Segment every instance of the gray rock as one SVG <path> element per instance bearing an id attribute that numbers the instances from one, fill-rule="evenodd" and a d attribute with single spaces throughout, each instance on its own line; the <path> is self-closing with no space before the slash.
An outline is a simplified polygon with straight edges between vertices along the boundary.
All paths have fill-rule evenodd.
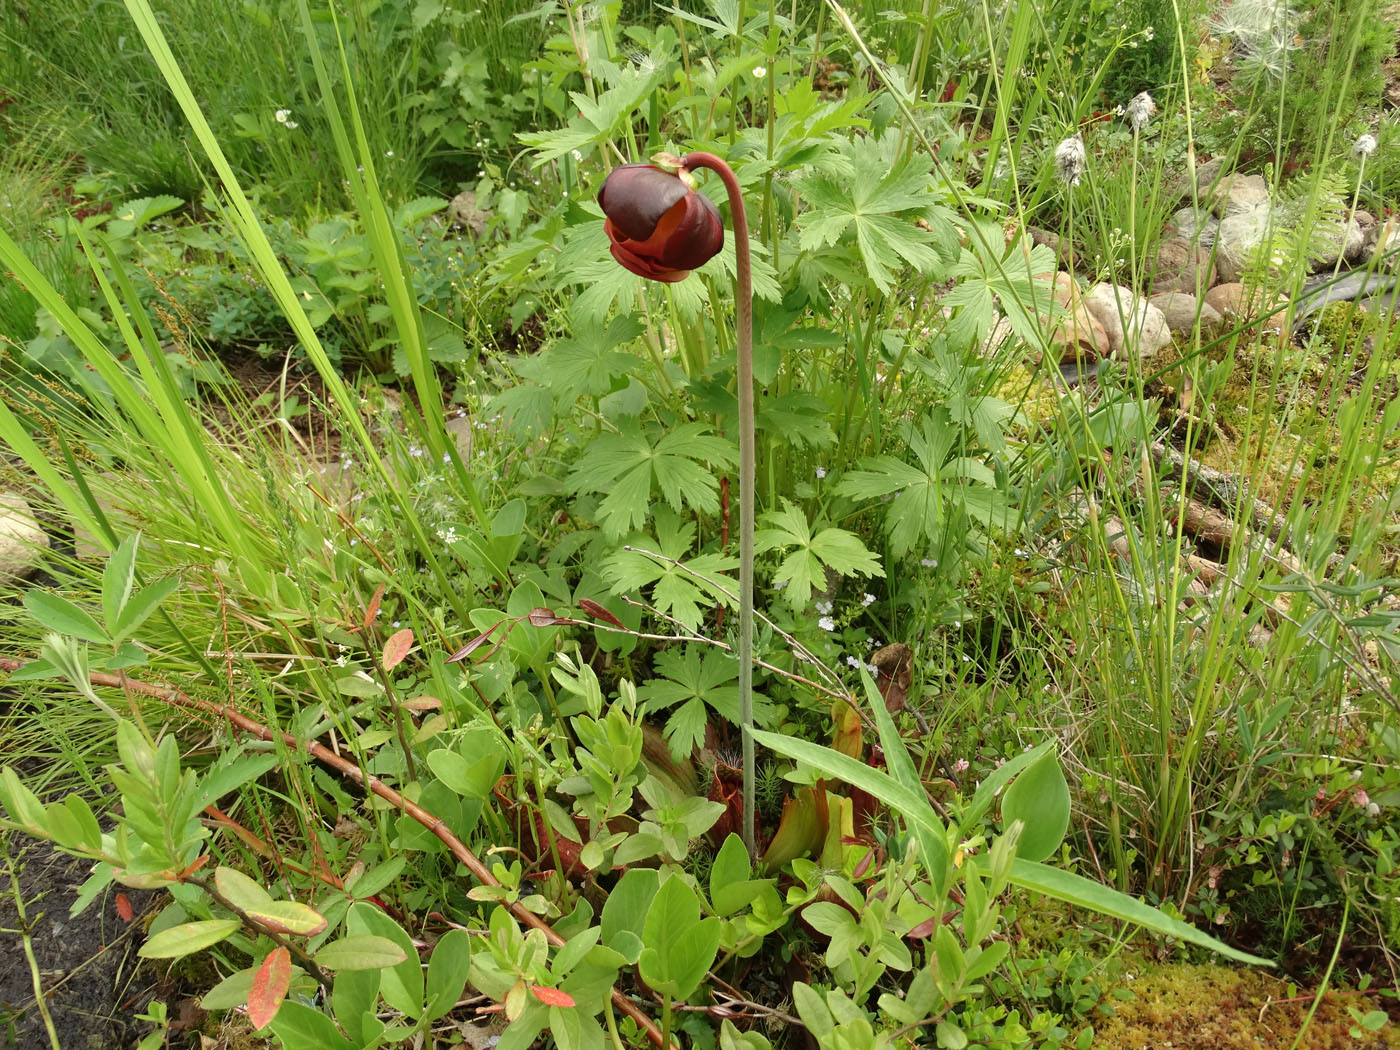
<path id="1" fill-rule="evenodd" d="M 1216 310 L 1226 321 L 1246 326 L 1242 330 L 1249 335 L 1258 335 L 1268 332 L 1279 332 L 1282 328 L 1287 300 L 1281 297 L 1272 297 L 1256 288 L 1251 295 L 1240 282 L 1231 282 L 1218 285 L 1206 294 L 1205 303 Z M 1257 318 L 1258 324 L 1248 324 Z"/>
<path id="2" fill-rule="evenodd" d="M 1161 310 L 1169 330 L 1173 332 L 1189 332 L 1194 330 L 1199 315 L 1199 324 L 1203 330 L 1211 328 L 1222 320 L 1221 314 L 1214 308 L 1192 294 L 1184 292 L 1169 292 L 1152 296 L 1149 303 Z"/>
<path id="3" fill-rule="evenodd" d="M 1269 201 L 1269 190 L 1267 182 L 1262 176 L 1235 173 L 1222 179 L 1209 193 L 1211 208 L 1222 220 L 1231 215 L 1247 212 Z"/>
<path id="4" fill-rule="evenodd" d="M 1062 238 L 1056 233 L 1029 225 L 1026 229 L 1034 245 L 1047 247 L 1054 253 L 1057 268 L 1062 269 L 1072 270 L 1075 262 L 1075 252 L 1073 244 L 1068 238 Z"/>
<path id="5" fill-rule="evenodd" d="M 1219 278 L 1224 284 L 1239 281 L 1253 253 L 1263 244 L 1269 235 L 1272 211 L 1270 205 L 1266 201 L 1247 211 L 1231 214 L 1221 220 L 1216 249 L 1216 264 Z"/>
<path id="6" fill-rule="evenodd" d="M 41 552 L 49 547 L 49 538 L 39 525 L 27 501 L 16 493 L 0 493 L 0 585 L 12 584 L 30 573 L 36 568 Z"/>
<path id="7" fill-rule="evenodd" d="M 478 208 L 476 193 L 470 189 L 457 194 L 448 204 L 448 218 L 452 225 L 469 231 L 473 238 L 480 238 L 485 234 L 491 213 Z"/>
<path id="8" fill-rule="evenodd" d="M 1198 198 L 1204 199 L 1211 187 L 1221 176 L 1223 169 L 1223 158 L 1216 158 L 1196 165 L 1195 178 Z M 1191 179 L 1189 170 L 1181 172 L 1164 186 L 1163 193 L 1168 200 L 1181 200 L 1191 197 Z"/>
<path id="9" fill-rule="evenodd" d="M 1314 273 L 1335 269 L 1343 259 L 1349 263 L 1359 261 L 1364 255 L 1366 240 L 1365 232 L 1357 219 L 1353 216 L 1344 222 L 1333 220 L 1319 222 L 1313 229 L 1308 249 L 1309 269 Z"/>
<path id="10" fill-rule="evenodd" d="M 1212 285 L 1215 275 L 1215 267 L 1209 250 L 1191 244 L 1184 240 L 1169 238 L 1159 242 L 1151 272 L 1152 278 L 1151 291 L 1153 295 L 1169 292 L 1192 292 L 1203 291 Z"/>
<path id="11" fill-rule="evenodd" d="M 1209 248 L 1215 243 L 1220 222 L 1206 210 L 1188 206 L 1175 212 L 1164 232 L 1167 237 Z"/>
<path id="12" fill-rule="evenodd" d="M 1125 352 L 1140 359 L 1150 358 L 1171 341 L 1171 335 L 1162 312 L 1130 289 L 1107 283 L 1099 283 L 1084 298 L 1084 307 L 1103 327 L 1109 342 L 1111 354 L 1116 355 Z"/>

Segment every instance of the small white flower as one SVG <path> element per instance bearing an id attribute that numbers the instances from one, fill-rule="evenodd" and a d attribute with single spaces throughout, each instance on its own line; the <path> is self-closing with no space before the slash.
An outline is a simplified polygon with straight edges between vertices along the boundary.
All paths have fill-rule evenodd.
<path id="1" fill-rule="evenodd" d="M 766 66 L 761 65 L 755 67 L 752 71 L 753 77 L 761 79 L 767 76 L 767 72 Z"/>
<path id="2" fill-rule="evenodd" d="M 1058 177 L 1069 186 L 1077 186 L 1087 167 L 1087 154 L 1082 138 L 1078 133 L 1063 140 L 1057 147 L 1054 155 Z"/>
<path id="3" fill-rule="evenodd" d="M 829 601 L 817 601 L 814 606 L 816 610 L 821 614 L 828 614 L 832 612 L 833 607 L 833 603 Z"/>
<path id="4" fill-rule="evenodd" d="M 299 126 L 297 122 L 289 120 L 283 122 L 285 127 L 289 129 L 295 129 Z"/>
<path id="5" fill-rule="evenodd" d="M 394 154 L 393 150 L 386 150 L 385 154 L 386 158 L 393 158 Z"/>
<path id="6" fill-rule="evenodd" d="M 817 479 L 824 479 L 827 474 L 826 468 L 818 466 L 815 470 L 815 475 Z"/>
<path id="7" fill-rule="evenodd" d="M 1354 144 L 1352 152 L 1354 156 L 1363 158 L 1368 157 L 1374 153 L 1379 145 L 1374 135 L 1368 134 L 1360 135 Z"/>
<path id="8" fill-rule="evenodd" d="M 286 124 L 292 112 L 290 109 L 282 108 L 275 111 L 275 118 L 278 123 Z"/>
<path id="9" fill-rule="evenodd" d="M 936 568 L 938 565 L 938 559 L 926 557 L 921 560 L 921 565 L 926 568 Z"/>
<path id="10" fill-rule="evenodd" d="M 1126 116 L 1134 131 L 1140 131 L 1157 111 L 1155 103 L 1148 91 L 1143 91 L 1134 97 L 1128 104 L 1126 108 Z"/>
<path id="11" fill-rule="evenodd" d="M 874 603 L 877 600 L 874 594 L 867 592 L 863 595 L 862 604 L 863 607 L 867 607 Z"/>
<path id="12" fill-rule="evenodd" d="M 834 631 L 836 626 L 834 619 L 829 616 L 823 616 L 819 618 L 818 624 L 821 629 L 828 632 Z"/>

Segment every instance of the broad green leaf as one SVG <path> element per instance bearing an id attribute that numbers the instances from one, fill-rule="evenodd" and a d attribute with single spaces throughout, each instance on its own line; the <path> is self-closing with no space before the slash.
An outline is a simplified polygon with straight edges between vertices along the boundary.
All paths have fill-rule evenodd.
<path id="1" fill-rule="evenodd" d="M 641 949 L 643 927 L 650 905 L 658 890 L 659 874 L 655 869 L 635 868 L 625 872 L 614 887 L 603 907 L 600 917 L 603 944 L 619 952 L 630 963 L 635 964 Z"/>
<path id="2" fill-rule="evenodd" d="M 130 636 L 153 614 L 166 599 L 178 589 L 182 581 L 178 576 L 172 575 L 144 587 L 126 602 L 117 618 L 112 631 L 114 640 L 121 640 Z"/>
<path id="3" fill-rule="evenodd" d="M 36 588 L 32 588 L 25 591 L 22 601 L 23 605 L 42 626 L 65 635 L 70 635 L 89 642 L 109 644 L 112 640 L 104 629 L 86 612 L 64 598 Z"/>
<path id="4" fill-rule="evenodd" d="M 1048 752 L 1018 776 L 1006 793 L 1002 805 L 1003 826 L 1008 827 L 1018 819 L 1025 824 L 1017 844 L 1017 856 L 1028 861 L 1044 861 L 1055 853 L 1064 837 L 1070 819 L 1070 794 L 1058 757 L 1052 752 Z"/>
<path id="5" fill-rule="evenodd" d="M 334 971 L 376 970 L 398 965 L 408 959 L 404 949 L 394 941 L 387 938 L 373 935 L 351 935 L 327 942 L 316 952 L 314 958 L 319 965 Z"/>
<path id="6" fill-rule="evenodd" d="M 206 1010 L 229 1010 L 246 1004 L 251 990 L 255 970 L 250 967 L 234 973 L 223 979 L 200 999 L 200 1006 Z"/>
<path id="7" fill-rule="evenodd" d="M 426 1003 L 425 1016 L 430 1022 L 446 1015 L 461 997 L 470 972 L 471 954 L 471 936 L 466 930 L 452 929 L 442 936 L 434 948 L 427 970 L 425 997 Z"/>
<path id="8" fill-rule="evenodd" d="M 408 861 L 401 853 L 380 864 L 346 880 L 345 891 L 348 895 L 362 899 L 374 896 L 394 881 L 402 871 Z"/>
<path id="9" fill-rule="evenodd" d="M 141 536 L 139 532 L 126 537 L 111 555 L 103 572 L 102 587 L 102 600 L 104 619 L 107 627 L 115 633 L 115 626 L 130 594 L 135 576 L 135 557 Z"/>
<path id="10" fill-rule="evenodd" d="M 717 917 L 700 918 L 699 900 L 692 888 L 679 876 L 671 876 L 660 888 L 647 911 L 642 934 L 643 947 L 638 964 L 644 980 L 658 990 L 678 998 L 688 998 L 702 981 L 717 953 L 722 925 Z"/>
<path id="11" fill-rule="evenodd" d="M 214 873 L 215 887 L 230 904 L 245 911 L 264 907 L 273 903 L 271 895 L 260 883 L 241 872 L 226 865 L 221 865 Z"/>
<path id="12" fill-rule="evenodd" d="M 355 1046 L 341 1034 L 331 1019 L 319 1011 L 295 1001 L 286 1001 L 271 1023 L 271 1032 L 288 1048 L 294 1047 L 298 1050 L 358 1050 Z"/>
<path id="13" fill-rule="evenodd" d="M 245 909 L 248 916 L 274 932 L 299 936 L 314 936 L 327 928 L 327 921 L 319 912 L 307 905 L 290 900 L 276 900 Z"/>
<path id="14" fill-rule="evenodd" d="M 218 802 L 223 796 L 275 768 L 280 760 L 274 754 L 254 754 L 238 755 L 234 750 L 229 750 L 207 770 L 201 778 L 194 808 L 199 809 Z"/>
<path id="15" fill-rule="evenodd" d="M 369 903 L 358 902 L 351 906 L 347 919 L 346 927 L 348 935 L 371 935 L 385 938 L 398 945 L 405 955 L 404 961 L 381 971 L 381 995 L 389 1005 L 410 1017 L 418 1017 L 423 1008 L 423 972 L 417 953 L 407 933 L 381 909 Z"/>
<path id="16" fill-rule="evenodd" d="M 946 829 L 925 796 L 903 785 L 887 773 L 834 750 L 811 742 L 771 732 L 754 729 L 753 735 L 756 742 L 773 751 L 807 764 L 819 772 L 844 781 L 867 792 L 898 815 L 917 832 L 922 829 L 939 842 L 946 842 Z M 932 865 L 939 864 L 936 856 L 925 860 Z"/>
<path id="17" fill-rule="evenodd" d="M 242 923 L 237 919 L 190 922 L 166 929 L 154 935 L 144 943 L 137 953 L 143 958 L 179 958 L 202 950 L 220 942 L 239 930 Z"/>

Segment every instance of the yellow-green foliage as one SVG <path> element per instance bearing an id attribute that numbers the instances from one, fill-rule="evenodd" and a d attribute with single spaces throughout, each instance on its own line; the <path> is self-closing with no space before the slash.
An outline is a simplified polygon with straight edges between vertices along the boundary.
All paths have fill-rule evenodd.
<path id="1" fill-rule="evenodd" d="M 1182 964 L 1156 968 L 1126 985 L 1135 997 L 1115 1005 L 1115 1017 L 1095 1026 L 1094 1050 L 1132 1050 L 1174 1048 L 1194 1050 L 1291 1050 L 1313 1004 L 1312 996 L 1260 970 L 1238 971 L 1216 966 Z M 1400 1047 L 1400 1029 L 1391 1022 L 1377 1032 L 1360 1031 L 1361 1038 L 1353 1038 L 1351 1031 L 1360 1027 L 1347 1008 L 1354 1008 L 1364 1015 L 1381 1007 L 1376 999 L 1356 992 L 1333 990 L 1325 994 L 1298 1045 L 1316 1050 L 1387 1050 Z"/>

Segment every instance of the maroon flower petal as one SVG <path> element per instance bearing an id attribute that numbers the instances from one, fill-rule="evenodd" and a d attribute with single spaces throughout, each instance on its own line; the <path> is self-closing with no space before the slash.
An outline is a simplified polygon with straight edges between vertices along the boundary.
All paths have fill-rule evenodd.
<path id="1" fill-rule="evenodd" d="M 674 229 L 666 241 L 661 256 L 662 263 L 672 267 L 694 269 L 706 262 L 722 249 L 724 238 L 724 228 L 717 209 L 709 199 L 697 193 L 691 193 L 676 207 L 682 209 L 676 220 Z M 668 218 L 678 210 L 674 207 Z"/>
<path id="2" fill-rule="evenodd" d="M 598 201 L 606 216 L 626 238 L 637 241 L 646 241 L 653 235 L 660 220 L 680 201 L 692 192 L 678 176 L 653 165 L 645 164 L 631 164 L 619 167 L 609 174 L 598 194 Z"/>

